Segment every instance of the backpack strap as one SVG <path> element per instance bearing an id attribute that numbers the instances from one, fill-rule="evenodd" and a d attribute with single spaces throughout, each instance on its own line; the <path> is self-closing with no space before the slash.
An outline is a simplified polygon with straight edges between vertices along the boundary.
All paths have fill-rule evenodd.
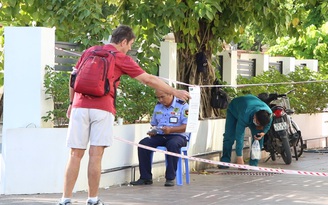
<path id="1" fill-rule="evenodd" d="M 96 46 L 95 50 L 92 51 L 93 54 L 97 56 L 104 57 L 108 57 L 109 53 L 110 52 L 104 49 L 103 50 L 103 46 Z"/>

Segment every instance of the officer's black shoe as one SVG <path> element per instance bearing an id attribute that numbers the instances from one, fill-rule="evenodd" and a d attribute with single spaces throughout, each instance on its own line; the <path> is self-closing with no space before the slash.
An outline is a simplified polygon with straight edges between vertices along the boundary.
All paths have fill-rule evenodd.
<path id="1" fill-rule="evenodd" d="M 174 180 L 166 180 L 165 184 L 163 185 L 166 186 L 174 186 Z"/>
<path id="2" fill-rule="evenodd" d="M 149 185 L 153 184 L 153 183 L 152 179 L 139 179 L 136 181 L 130 182 L 131 185 Z"/>
<path id="3" fill-rule="evenodd" d="M 220 165 L 216 166 L 219 168 L 217 169 L 228 169 L 230 167 L 228 166 Z"/>

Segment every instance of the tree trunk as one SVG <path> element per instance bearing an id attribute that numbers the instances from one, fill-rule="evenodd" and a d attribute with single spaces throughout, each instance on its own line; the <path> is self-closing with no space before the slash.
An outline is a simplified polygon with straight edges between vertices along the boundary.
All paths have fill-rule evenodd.
<path id="1" fill-rule="evenodd" d="M 178 81 L 193 85 L 213 85 L 213 83 L 216 78 L 214 69 L 212 65 L 211 54 L 205 53 L 208 61 L 208 65 L 207 69 L 203 72 L 197 72 L 196 54 L 192 55 L 189 51 L 178 50 L 178 76 L 177 74 Z M 211 88 L 207 88 L 201 87 L 201 97 L 199 119 L 212 118 L 216 118 L 220 116 L 220 109 L 213 109 L 210 104 L 211 94 Z M 188 89 L 187 86 L 179 86 L 180 89 Z"/>
<path id="2" fill-rule="evenodd" d="M 193 85 L 212 85 L 216 78 L 215 73 L 215 69 L 212 64 L 212 58 L 213 48 L 211 48 L 210 40 L 214 38 L 213 34 L 211 32 L 211 27 L 215 26 L 202 20 L 199 20 L 199 30 L 198 37 L 189 35 L 185 35 L 180 31 L 174 33 L 176 43 L 184 45 L 184 47 L 178 49 L 178 70 L 177 77 L 178 81 L 184 82 Z M 213 109 L 210 104 L 211 94 L 211 88 L 207 88 L 201 87 L 201 93 L 200 112 L 199 117 L 200 119 L 209 118 L 215 118 L 220 117 L 220 109 Z M 207 68 L 201 72 L 197 71 L 196 53 L 201 52 L 205 54 L 207 61 Z M 197 51 L 195 53 L 195 49 L 190 48 L 189 42 L 196 42 Z M 181 89 L 187 89 L 186 86 L 180 86 Z"/>

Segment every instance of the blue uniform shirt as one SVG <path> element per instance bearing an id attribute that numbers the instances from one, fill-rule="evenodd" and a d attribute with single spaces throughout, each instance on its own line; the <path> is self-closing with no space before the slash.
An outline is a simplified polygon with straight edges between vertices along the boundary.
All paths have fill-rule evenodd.
<path id="1" fill-rule="evenodd" d="M 188 111 L 189 107 L 188 103 L 185 102 L 175 97 L 174 96 L 172 103 L 169 108 L 167 107 L 162 104 L 158 102 L 154 109 L 152 117 L 150 124 L 153 126 L 161 127 L 165 126 L 172 127 L 180 126 L 184 124 L 187 124 L 188 116 Z M 185 133 L 170 133 L 172 134 L 176 134 L 181 135 L 187 138 L 188 140 L 189 134 Z M 163 131 L 162 133 L 161 129 L 159 134 L 163 134 Z"/>

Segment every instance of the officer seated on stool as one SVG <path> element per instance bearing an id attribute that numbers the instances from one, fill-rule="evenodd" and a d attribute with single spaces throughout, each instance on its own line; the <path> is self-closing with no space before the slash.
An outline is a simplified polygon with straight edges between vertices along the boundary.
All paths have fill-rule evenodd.
<path id="1" fill-rule="evenodd" d="M 180 154 L 180 148 L 186 146 L 189 134 L 185 133 L 187 122 L 189 104 L 175 97 L 160 90 L 156 90 L 156 96 L 159 102 L 155 106 L 150 124 L 157 129 L 153 129 L 147 133 L 150 136 L 143 139 L 138 143 L 140 144 L 155 148 L 158 146 L 165 146 L 169 152 L 172 152 Z M 140 177 L 137 181 L 130 182 L 131 185 L 150 185 L 153 183 L 151 170 L 152 166 L 152 159 L 153 151 L 138 147 L 138 153 Z M 165 186 L 174 186 L 174 178 L 175 180 L 178 161 L 178 157 L 167 155 L 166 162 L 166 168 L 165 177 L 166 179 Z"/>

